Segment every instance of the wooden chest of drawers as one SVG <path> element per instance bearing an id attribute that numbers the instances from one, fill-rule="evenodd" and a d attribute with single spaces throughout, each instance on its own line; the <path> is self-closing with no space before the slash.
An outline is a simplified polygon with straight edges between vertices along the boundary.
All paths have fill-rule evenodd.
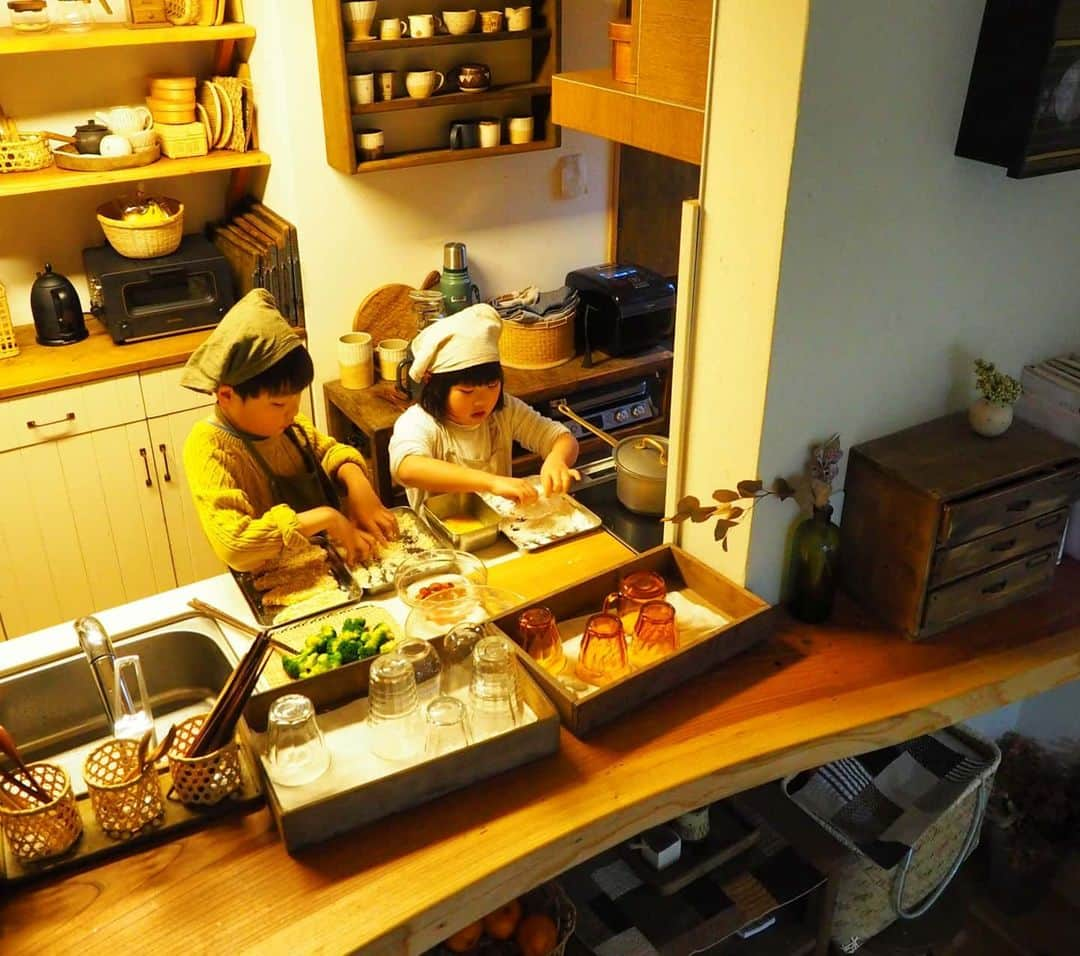
<path id="1" fill-rule="evenodd" d="M 871 612 L 913 638 L 921 638 L 1050 586 L 1071 502 L 1080 497 L 1080 449 L 1019 420 L 1002 436 L 989 440 L 971 432 L 965 413 L 958 413 L 853 447 L 847 471 L 841 531 L 841 560 L 845 587 Z"/>

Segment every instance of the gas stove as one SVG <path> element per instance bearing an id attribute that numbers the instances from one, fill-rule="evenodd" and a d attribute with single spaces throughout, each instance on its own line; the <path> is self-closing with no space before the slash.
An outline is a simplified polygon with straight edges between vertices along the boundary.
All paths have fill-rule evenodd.
<path id="1" fill-rule="evenodd" d="M 620 503 L 617 496 L 616 467 L 611 456 L 579 466 L 583 480 L 574 484 L 570 491 L 573 497 L 591 510 L 603 520 L 604 527 L 630 548 L 639 552 L 661 545 L 663 537 L 663 525 L 660 517 L 641 515 L 631 511 Z"/>

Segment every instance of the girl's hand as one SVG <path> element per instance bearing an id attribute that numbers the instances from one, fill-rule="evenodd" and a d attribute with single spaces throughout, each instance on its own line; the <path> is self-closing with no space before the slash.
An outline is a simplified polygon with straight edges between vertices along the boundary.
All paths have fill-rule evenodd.
<path id="1" fill-rule="evenodd" d="M 569 468 L 563 460 L 557 456 L 549 456 L 544 462 L 540 471 L 541 482 L 545 496 L 561 494 L 568 492 L 573 479 L 580 480 L 580 472 L 575 469 Z"/>
<path id="2" fill-rule="evenodd" d="M 526 480 L 512 477 L 496 476 L 493 481 L 490 489 L 491 493 L 514 501 L 519 504 L 528 504 L 538 499 L 538 494 L 534 485 Z"/>

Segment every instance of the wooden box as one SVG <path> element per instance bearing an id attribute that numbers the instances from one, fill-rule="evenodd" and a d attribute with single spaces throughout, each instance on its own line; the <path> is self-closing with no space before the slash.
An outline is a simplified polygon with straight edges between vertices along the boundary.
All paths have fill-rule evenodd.
<path id="1" fill-rule="evenodd" d="M 1070 503 L 1080 497 L 1080 449 L 1017 419 L 1004 435 L 988 440 L 972 432 L 965 413 L 956 413 L 852 448 L 846 479 L 840 553 L 844 586 L 871 612 L 912 638 L 923 637 L 1047 588 L 1052 580 Z"/>
<path id="2" fill-rule="evenodd" d="M 551 703 L 523 670 L 519 671 L 521 696 L 537 719 L 457 751 L 402 768 L 377 779 L 363 780 L 328 794 L 312 790 L 312 798 L 297 800 L 296 795 L 310 787 L 280 787 L 272 781 L 265 779 L 266 798 L 287 851 L 293 852 L 391 814 L 426 802 L 444 794 L 559 750 L 559 718 Z M 366 695 L 372 657 L 349 667 L 348 683 L 359 691 L 349 702 L 341 698 L 344 685 L 320 680 L 336 671 L 304 681 L 306 694 L 312 699 L 324 730 L 331 717 L 327 710 L 327 701 L 347 707 Z M 259 695 L 250 702 L 239 728 L 259 763 L 269 706 L 273 699 L 295 691 L 298 682 Z"/>
<path id="3" fill-rule="evenodd" d="M 522 652 L 523 661 L 557 709 L 564 725 L 579 737 L 650 699 L 666 692 L 753 645 L 772 631 L 771 607 L 755 595 L 737 585 L 678 547 L 663 544 L 594 578 L 547 594 L 530 604 L 548 607 L 560 622 L 599 611 L 607 594 L 618 590 L 622 577 L 635 570 L 651 570 L 663 575 L 669 592 L 685 588 L 727 618 L 729 622 L 670 655 L 581 699 Z M 520 611 L 514 611 L 494 620 L 495 625 L 518 642 L 517 618 Z"/>

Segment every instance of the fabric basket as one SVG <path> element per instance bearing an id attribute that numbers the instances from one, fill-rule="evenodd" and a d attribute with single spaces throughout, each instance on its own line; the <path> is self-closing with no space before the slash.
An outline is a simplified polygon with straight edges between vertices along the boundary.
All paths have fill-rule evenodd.
<path id="1" fill-rule="evenodd" d="M 852 953 L 898 918 L 913 919 L 925 913 L 941 895 L 965 859 L 975 848 L 1000 755 L 996 744 L 967 728 L 959 726 L 784 778 L 783 792 L 852 853 L 836 874 L 836 901 L 831 930 L 832 941 L 845 953 Z"/>

